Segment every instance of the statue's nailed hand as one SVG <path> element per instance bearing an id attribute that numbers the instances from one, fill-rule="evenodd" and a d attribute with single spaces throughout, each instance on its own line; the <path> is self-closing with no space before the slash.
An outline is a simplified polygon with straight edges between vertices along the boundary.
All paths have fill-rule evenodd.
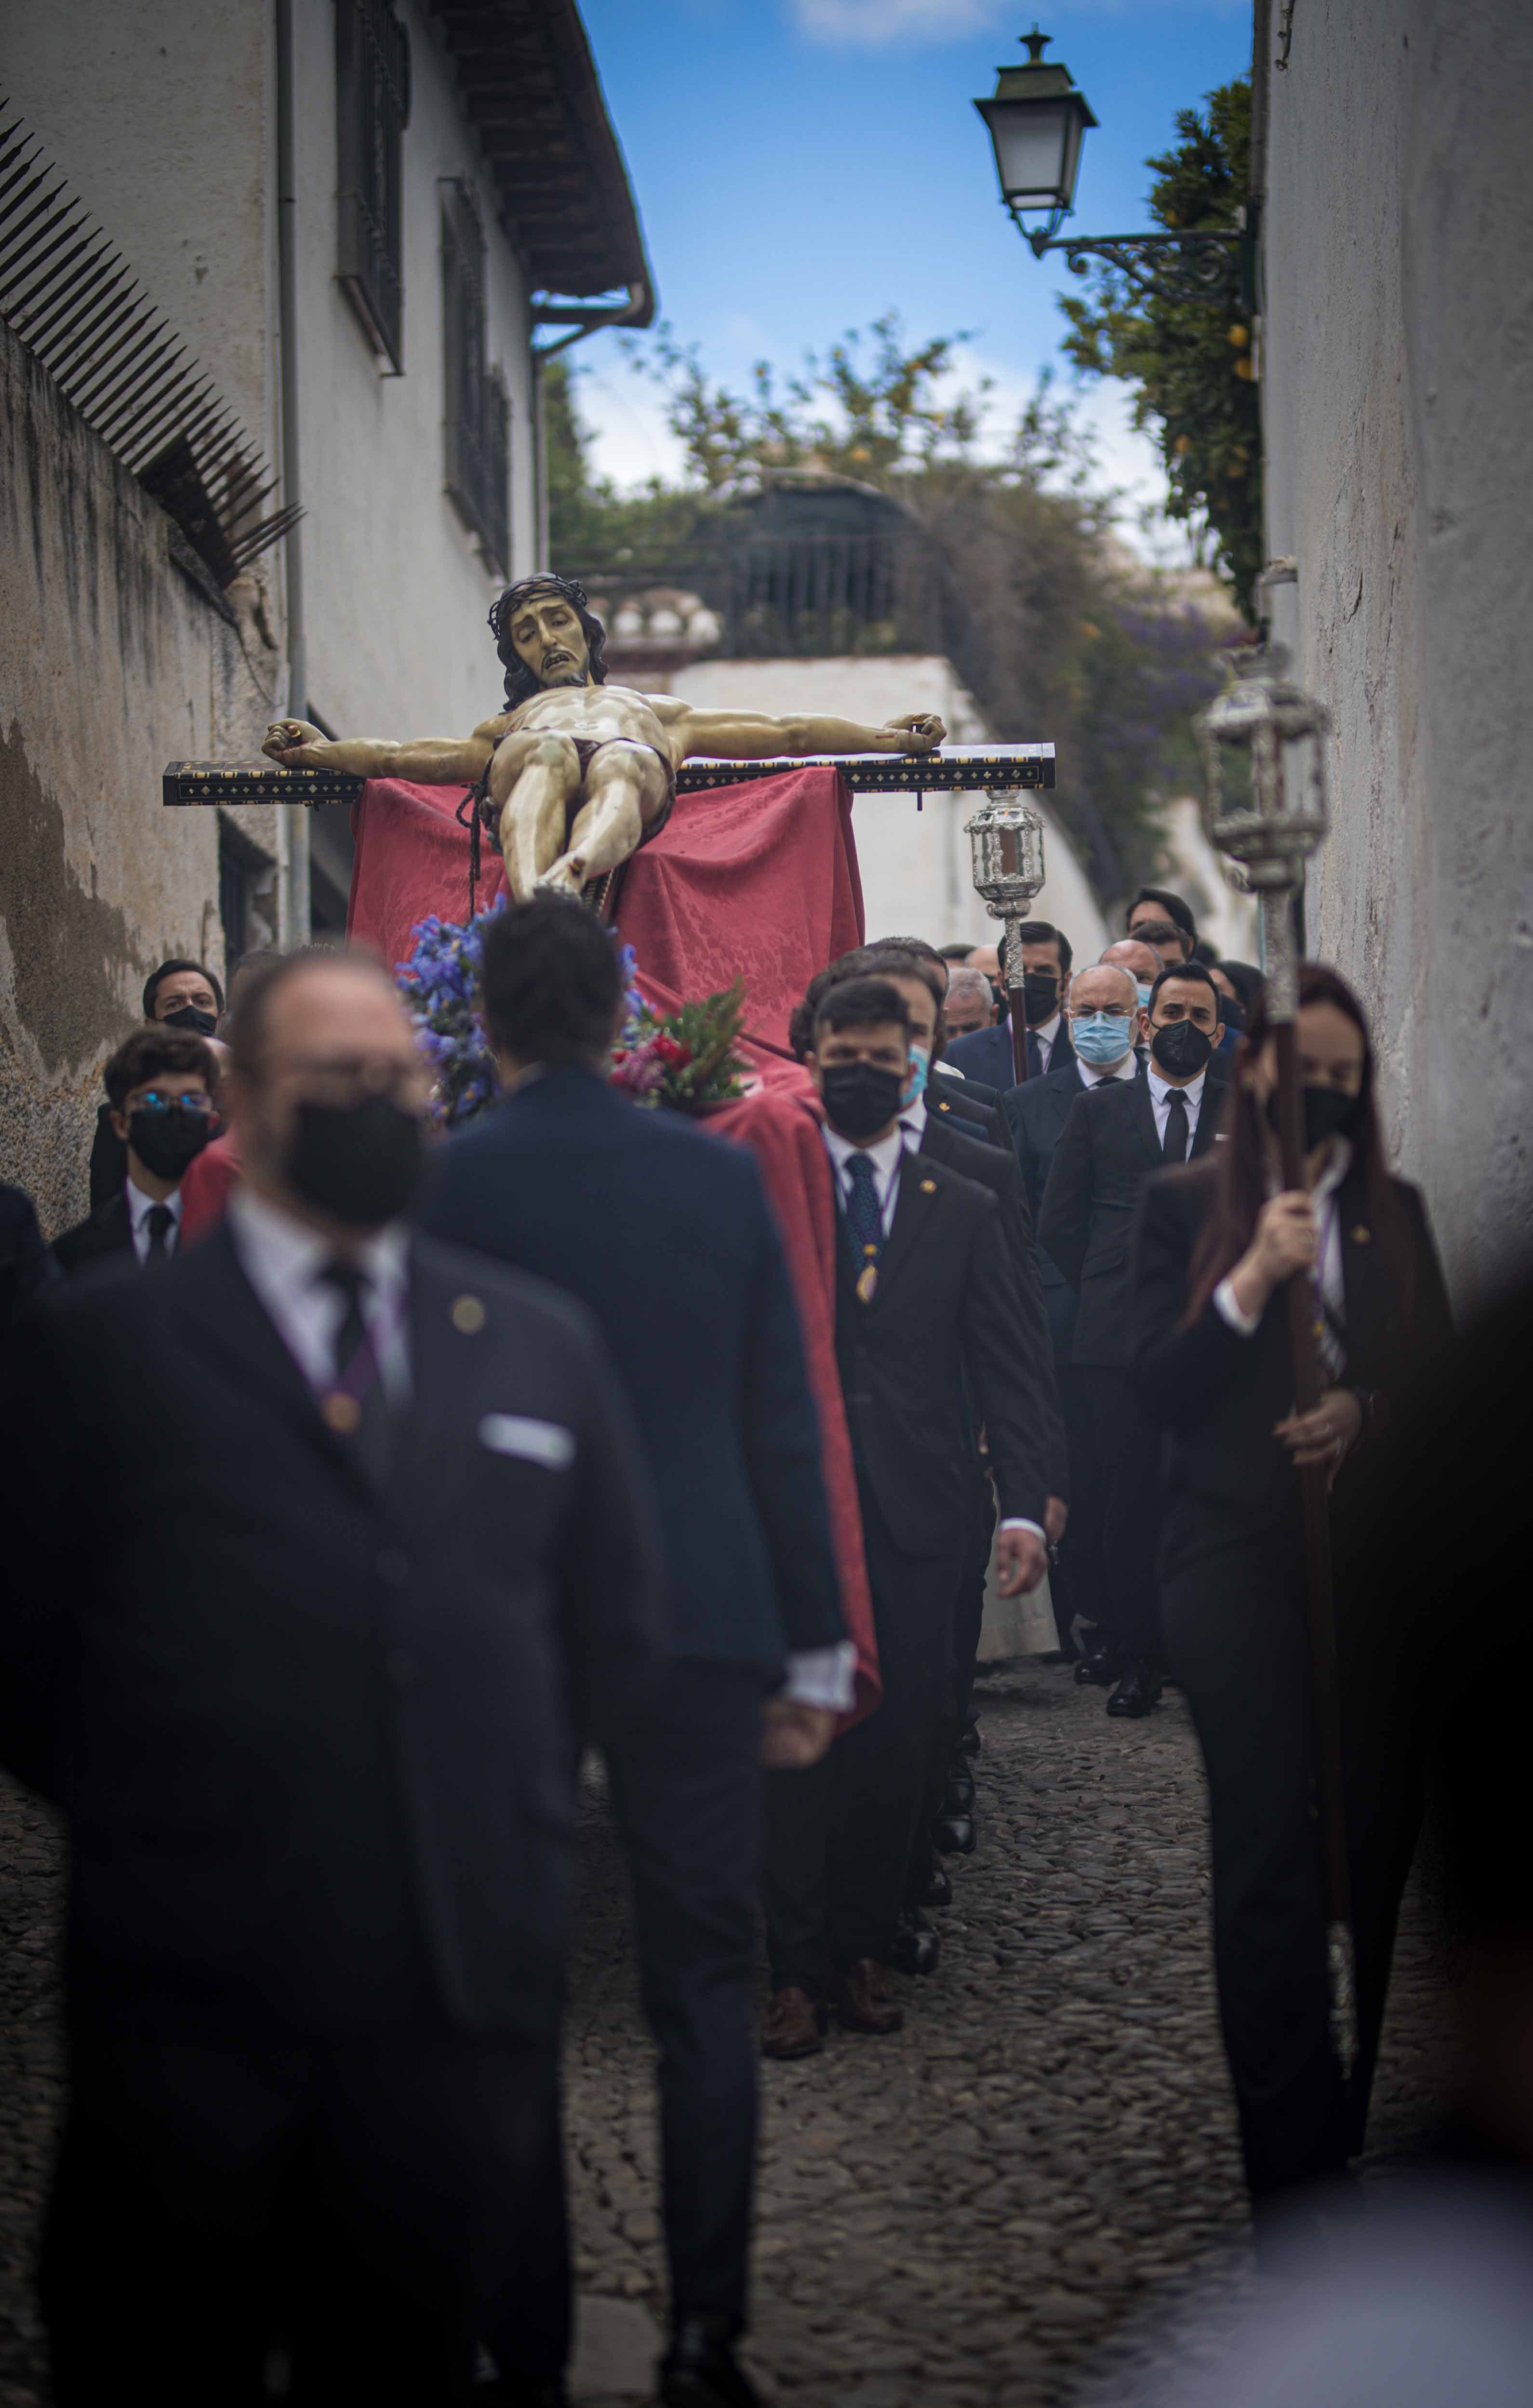
<path id="1" fill-rule="evenodd" d="M 315 767 L 323 766 L 323 757 L 312 748 L 325 745 L 326 740 L 321 729 L 298 719 L 286 719 L 270 724 L 262 746 L 264 753 L 288 767 Z"/>
<path id="2" fill-rule="evenodd" d="M 894 749 L 903 754 L 916 755 L 935 750 L 945 739 L 947 730 L 941 718 L 934 714 L 917 712 L 900 716 L 885 723 L 885 726 L 896 738 Z"/>

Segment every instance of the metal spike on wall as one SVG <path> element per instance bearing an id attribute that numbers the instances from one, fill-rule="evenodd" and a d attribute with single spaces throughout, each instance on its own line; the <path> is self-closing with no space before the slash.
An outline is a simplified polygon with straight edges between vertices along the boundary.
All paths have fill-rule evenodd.
<path id="1" fill-rule="evenodd" d="M 125 262 L 4 97 L 0 94 L 0 315 L 40 361 L 83 419 L 170 513 L 222 586 L 281 539 L 303 513 L 294 507 L 261 515 L 279 483 L 208 376 L 150 299 Z"/>

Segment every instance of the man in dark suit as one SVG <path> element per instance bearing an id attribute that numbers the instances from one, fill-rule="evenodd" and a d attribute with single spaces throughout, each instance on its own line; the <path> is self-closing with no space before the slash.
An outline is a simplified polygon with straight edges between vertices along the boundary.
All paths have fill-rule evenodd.
<path id="1" fill-rule="evenodd" d="M 900 1108 L 900 1125 L 908 1146 L 988 1188 L 996 1199 L 1016 1280 L 1021 1315 L 1006 1337 L 1020 1407 L 1032 1426 L 1047 1467 L 1046 1537 L 1054 1544 L 1065 1531 L 1068 1490 L 1062 1418 L 1042 1302 L 1032 1219 L 1019 1167 L 1008 1147 L 981 1140 L 978 1127 L 944 1111 L 922 1066 L 937 1067 L 945 1037 L 941 965 L 889 945 L 868 949 L 868 971 L 890 982 L 905 1004 L 909 1017 L 913 1091 Z M 973 1845 L 973 1774 L 961 1757 L 947 1765 L 969 1717 L 996 1510 L 976 1426 L 969 1473 L 969 1535 L 954 1612 L 953 1681 L 950 1709 L 936 1716 L 933 1758 L 927 1781 L 924 1820 L 929 1831 L 941 1817 L 940 1842 L 947 1852 L 966 1852 Z M 921 1831 L 913 1853 L 909 1903 L 915 1934 L 901 1933 L 899 1969 L 935 1965 L 936 1949 L 919 1938 L 919 1909 L 927 1902 L 944 1903 L 951 1887 L 934 1859 L 926 1831 Z"/>
<path id="2" fill-rule="evenodd" d="M 748 2397 L 731 2349 L 745 2315 L 758 2077 L 750 1991 L 759 1862 L 764 1705 L 769 1759 L 793 1764 L 823 1752 L 852 1689 L 820 1463 L 820 1437 L 782 1248 L 752 1157 L 672 1111 L 643 1109 L 609 1087 L 600 1069 L 623 1010 L 615 949 L 594 914 L 557 897 L 511 907 L 493 923 L 482 953 L 482 1006 L 507 1095 L 436 1160 L 421 1216 L 429 1230 L 556 1280 L 593 1310 L 637 1415 L 658 1494 L 670 1581 L 671 1659 L 664 1693 L 638 1738 L 609 1753 L 612 1794 L 634 1870 L 646 2008 L 660 2049 L 665 2213 L 676 2327 L 661 2393 L 690 2403 Z"/>
<path id="3" fill-rule="evenodd" d="M 54 1240 L 54 1257 L 67 1275 L 105 1257 L 120 1256 L 142 1265 L 168 1260 L 178 1249 L 180 1231 L 180 1183 L 191 1163 L 210 1139 L 216 1125 L 213 1098 L 218 1075 L 213 1055 L 202 1037 L 182 1029 L 149 1025 L 134 1030 L 108 1061 L 104 1074 L 110 1134 L 124 1150 L 125 1180 L 93 1209 L 89 1218 Z"/>
<path id="4" fill-rule="evenodd" d="M 1043 1531 L 1050 1468 L 1023 1410 L 1005 1333 L 1016 1326 L 1021 1306 L 995 1197 L 934 1158 L 908 1153 L 898 1116 L 910 1070 L 909 1011 L 890 982 L 870 976 L 832 986 L 817 1006 L 810 1068 L 825 1111 L 824 1140 L 838 1204 L 837 1348 L 855 1467 L 883 1690 L 880 1710 L 839 1739 L 823 1766 L 771 1786 L 766 1901 L 774 1996 L 766 2038 L 773 2055 L 805 2055 L 815 2046 L 826 1978 L 843 2028 L 867 2034 L 894 2031 L 903 2020 L 887 1986 L 930 1747 L 932 1702 L 950 1681 L 953 1607 L 964 1566 L 972 1433 L 963 1381 L 986 1429 L 1000 1506 L 999 1578 L 1004 1595 L 1035 1586 L 1046 1569 Z"/>
<path id="5" fill-rule="evenodd" d="M 655 1665 L 661 1612 L 652 1503 L 625 1408 L 588 1316 L 556 1293 L 407 1232 L 399 1219 L 420 1162 L 426 1074 L 386 975 L 354 959 L 294 957 L 243 999 L 233 1048 L 245 1181 L 223 1228 L 155 1276 L 103 1272 L 32 1315 L 0 1403 L 0 1444 L 12 1477 L 5 1567 L 0 1731 L 7 1762 L 67 1813 L 73 1843 L 68 1948 L 71 2098 L 42 2269 L 57 2401 L 87 2408 L 122 2391 L 124 2367 L 150 2367 L 157 2402 L 257 2401 L 269 2348 L 286 2344 L 295 2397 L 398 2403 L 468 2400 L 483 2302 L 527 2227 L 552 2086 L 580 1728 L 611 1731 Z"/>
<path id="6" fill-rule="evenodd" d="M 1124 1670 L 1107 1702 L 1110 1715 L 1138 1717 L 1153 1710 L 1164 1681 L 1156 1565 L 1164 1486 L 1160 1431 L 1137 1398 L 1131 1381 L 1132 1226 L 1140 1188 L 1155 1170 L 1205 1154 L 1215 1141 L 1225 1082 L 1224 1064 L 1215 1053 L 1221 1030 L 1219 993 L 1200 964 L 1163 970 L 1139 1024 L 1151 1054 L 1146 1074 L 1105 1082 L 1071 1103 L 1054 1150 L 1039 1216 L 1039 1240 L 1078 1297 L 1071 1349 L 1077 1508 L 1099 1519 L 1110 1639 Z"/>
<path id="7" fill-rule="evenodd" d="M 224 993 L 216 976 L 203 965 L 179 957 L 162 962 L 146 981 L 142 999 L 143 1021 L 149 1027 L 201 1037 L 213 1037 L 224 1010 Z M 91 1211 L 121 1194 L 127 1168 L 124 1141 L 113 1124 L 110 1102 L 100 1106 L 89 1166 Z"/>
<path id="8" fill-rule="evenodd" d="M 4 1182 L 0 1187 L 0 1339 L 7 1337 L 27 1302 L 60 1278 L 58 1266 L 42 1240 L 33 1201 L 22 1188 Z"/>
<path id="9" fill-rule="evenodd" d="M 1095 965 L 1075 974 L 1068 991 L 1067 1024 L 1072 1039 L 1072 1057 L 1062 1067 L 1010 1089 L 1002 1098 L 1002 1109 L 1036 1227 L 1055 1149 L 1074 1098 L 1104 1082 L 1132 1079 L 1139 1068 L 1135 1047 L 1139 1023 L 1137 983 L 1130 970 Z M 1074 1514 L 1060 1546 L 1052 1584 L 1059 1632 L 1068 1647 L 1077 1619 L 1092 1630 L 1106 1628 L 1107 1606 L 1100 1515 L 1093 1509 Z M 1062 1403 L 1067 1447 L 1083 1465 L 1090 1456 L 1090 1422 L 1071 1373 L 1071 1343 L 1077 1310 L 1076 1291 L 1040 1244 L 1037 1263 Z M 1077 1679 L 1117 1679 L 1121 1666 L 1088 1641 L 1078 1660 Z"/>
<path id="10" fill-rule="evenodd" d="M 1039 1078 L 1065 1066 L 1071 1054 L 1069 1035 L 1061 1012 L 1073 954 L 1067 939 L 1050 923 L 1024 922 L 1018 930 L 1024 971 L 1024 1008 L 1027 1029 L 1028 1078 Z M 1009 1028 L 997 1025 L 953 1040 L 946 1057 L 963 1075 L 980 1080 L 1002 1092 L 1016 1083 L 1011 1038 Z"/>

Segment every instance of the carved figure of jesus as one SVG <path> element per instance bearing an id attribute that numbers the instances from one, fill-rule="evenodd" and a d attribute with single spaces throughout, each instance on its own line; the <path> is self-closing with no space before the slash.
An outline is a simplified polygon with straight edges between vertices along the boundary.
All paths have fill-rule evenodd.
<path id="1" fill-rule="evenodd" d="M 939 717 L 918 712 L 872 727 L 837 718 L 695 710 L 680 698 L 606 683 L 603 630 L 580 585 L 546 573 L 508 587 L 489 615 L 506 676 L 506 708 L 463 738 L 387 741 L 328 738 L 308 724 L 288 718 L 269 727 L 263 752 L 286 767 L 324 767 L 362 777 L 479 786 L 477 804 L 500 845 L 511 891 L 523 900 L 537 888 L 577 896 L 661 830 L 675 801 L 677 770 L 688 759 L 760 759 L 873 752 L 916 755 L 936 749 L 947 732 Z"/>

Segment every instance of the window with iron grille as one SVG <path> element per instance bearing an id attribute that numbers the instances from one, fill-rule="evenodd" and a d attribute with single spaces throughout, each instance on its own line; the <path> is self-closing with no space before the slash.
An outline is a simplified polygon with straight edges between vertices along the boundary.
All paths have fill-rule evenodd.
<path id="1" fill-rule="evenodd" d="M 479 539 L 490 566 L 504 576 L 509 572 L 509 501 L 510 401 L 502 375 L 486 366 L 485 239 L 471 187 L 461 180 L 441 184 L 446 485 L 462 518 Z"/>
<path id="2" fill-rule="evenodd" d="M 384 354 L 395 374 L 403 371 L 402 137 L 410 110 L 408 36 L 385 0 L 337 0 L 339 277 L 375 348 Z"/>

